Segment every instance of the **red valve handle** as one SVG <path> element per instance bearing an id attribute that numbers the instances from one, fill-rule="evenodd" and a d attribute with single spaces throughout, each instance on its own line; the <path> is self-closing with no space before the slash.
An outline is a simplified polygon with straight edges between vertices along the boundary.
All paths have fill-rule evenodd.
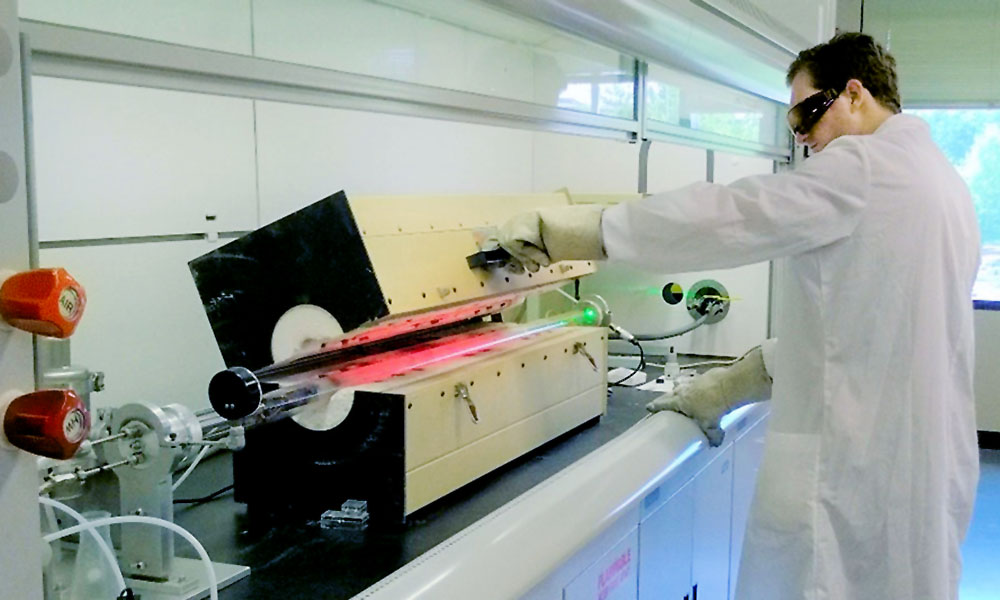
<path id="1" fill-rule="evenodd" d="M 27 271 L 15 274 L 4 281 L 0 287 L 0 316 L 7 322 L 15 327 L 32 333 L 59 338 L 70 337 L 82 315 L 86 302 L 85 290 L 64 268 L 47 268 Z"/>
<path id="2" fill-rule="evenodd" d="M 3 416 L 3 432 L 11 445 L 37 455 L 57 459 L 67 459 L 72 457 L 90 432 L 90 417 L 82 400 L 74 391 L 66 389 L 48 389 L 21 395 L 10 402 Z"/>

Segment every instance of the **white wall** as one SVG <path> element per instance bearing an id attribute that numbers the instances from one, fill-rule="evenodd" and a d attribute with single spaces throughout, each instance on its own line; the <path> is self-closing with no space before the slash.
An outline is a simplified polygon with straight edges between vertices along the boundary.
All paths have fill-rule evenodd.
<path id="1" fill-rule="evenodd" d="M 671 306 L 662 301 L 661 290 L 667 282 L 679 283 L 686 293 L 698 280 L 710 279 L 720 282 L 735 299 L 725 319 L 719 323 L 704 326 L 680 337 L 662 341 L 644 343 L 644 349 L 651 354 L 663 354 L 670 346 L 683 353 L 734 356 L 741 354 L 767 337 L 769 263 L 760 263 L 733 269 L 663 275 L 654 274 L 621 265 L 608 265 L 582 284 L 584 293 L 599 293 L 609 302 L 616 323 L 633 333 L 654 334 L 682 327 L 692 320 L 683 303 Z M 648 169 L 648 189 L 650 194 L 705 180 L 707 174 L 706 151 L 696 148 L 654 143 L 651 147 Z M 729 183 L 744 176 L 771 172 L 773 163 L 767 159 L 715 152 L 714 182 Z M 611 351 L 630 352 L 631 348 L 624 343 L 612 342 Z"/>
<path id="2" fill-rule="evenodd" d="M 861 27 L 861 16 L 863 0 L 838 0 L 836 3 L 836 15 L 835 24 L 838 30 L 843 31 L 859 31 Z"/>
<path id="3" fill-rule="evenodd" d="M 532 189 L 532 133 L 527 131 L 416 118 L 266 102 L 257 102 L 257 128 L 261 224 L 270 222 L 343 188 L 350 195 L 439 193 L 446 194 L 499 192 L 524 193 Z"/>
<path id="4" fill-rule="evenodd" d="M 551 192 L 567 187 L 571 193 L 611 193 L 634 192 L 638 184 L 638 145 L 625 142 L 547 133 L 533 133 L 533 167 L 531 192 Z"/>
<path id="5" fill-rule="evenodd" d="M 257 226 L 253 105 L 251 100 L 41 77 L 32 78 L 33 92 L 36 172 L 40 236 L 43 241 L 199 233 L 209 229 L 225 231 L 248 230 Z"/>

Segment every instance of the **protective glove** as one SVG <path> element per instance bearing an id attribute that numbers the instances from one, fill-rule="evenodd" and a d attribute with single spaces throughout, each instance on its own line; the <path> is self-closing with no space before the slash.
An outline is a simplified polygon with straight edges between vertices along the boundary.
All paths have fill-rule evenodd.
<path id="1" fill-rule="evenodd" d="M 528 270 L 533 272 L 554 262 L 565 260 L 598 260 L 606 258 L 601 231 L 601 217 L 603 208 L 595 205 L 547 207 L 517 215 L 501 226 L 497 234 L 497 242 Z"/>
<path id="2" fill-rule="evenodd" d="M 767 371 L 761 347 L 757 346 L 735 363 L 726 367 L 714 368 L 696 377 L 688 384 L 675 388 L 674 392 L 663 395 L 645 406 L 651 412 L 671 410 L 687 416 L 696 422 L 706 435 L 711 446 L 721 445 L 725 433 L 720 424 L 721 419 L 725 414 L 738 407 L 770 398 L 772 381 Z"/>

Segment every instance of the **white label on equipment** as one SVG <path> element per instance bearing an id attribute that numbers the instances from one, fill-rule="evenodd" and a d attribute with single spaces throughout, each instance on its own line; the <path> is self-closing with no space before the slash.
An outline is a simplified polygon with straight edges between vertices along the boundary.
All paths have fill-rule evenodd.
<path id="1" fill-rule="evenodd" d="M 61 292 L 58 300 L 59 310 L 62 317 L 69 321 L 75 320 L 78 315 L 80 307 L 80 296 L 77 290 L 73 287 L 66 287 Z"/>
<path id="2" fill-rule="evenodd" d="M 64 437 L 71 443 L 75 443 L 80 441 L 86 435 L 87 431 L 86 423 L 87 419 L 82 410 L 78 409 L 72 409 L 66 416 L 63 423 Z"/>

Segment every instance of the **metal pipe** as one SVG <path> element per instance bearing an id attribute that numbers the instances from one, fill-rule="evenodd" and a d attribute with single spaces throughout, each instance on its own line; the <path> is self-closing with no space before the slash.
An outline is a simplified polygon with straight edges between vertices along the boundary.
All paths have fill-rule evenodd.
<path id="1" fill-rule="evenodd" d="M 202 438 L 205 440 L 217 440 L 226 436 L 229 430 L 230 426 L 227 420 L 218 415 L 213 408 L 207 408 L 195 413 L 198 419 L 202 432 Z"/>
<path id="2" fill-rule="evenodd" d="M 21 32 L 19 38 L 19 47 L 21 66 L 21 84 L 23 121 L 25 185 L 28 249 L 28 265 L 31 270 L 39 267 L 39 241 L 36 194 L 34 171 L 33 109 L 31 81 L 31 54 L 30 41 L 26 33 Z M 33 334 L 32 341 L 34 380 L 36 389 L 41 389 L 42 369 L 38 355 L 39 338 Z"/>
<path id="3" fill-rule="evenodd" d="M 25 187 L 27 202 L 27 214 L 29 257 L 29 268 L 34 269 L 39 267 L 39 240 L 34 160 L 33 112 L 30 38 L 23 31 L 20 35 L 20 57 L 22 68 L 21 75 L 25 153 Z"/>
<path id="4" fill-rule="evenodd" d="M 92 441 L 91 446 L 97 445 L 116 440 L 132 435 L 131 431 L 122 431 L 122 432 Z"/>
<path id="5" fill-rule="evenodd" d="M 218 414 L 231 421 L 238 420 L 245 426 L 253 426 L 289 416 L 314 400 L 327 398 L 339 389 L 374 383 L 416 370 L 446 363 L 459 357 L 471 355 L 548 331 L 572 325 L 593 325 L 601 322 L 603 316 L 595 306 L 588 304 L 563 314 L 525 326 L 486 326 L 424 341 L 418 344 L 390 349 L 386 351 L 312 369 L 305 373 L 296 373 L 283 381 L 291 384 L 282 386 L 282 379 L 261 376 L 262 370 L 255 373 L 239 366 L 215 374 L 209 386 L 210 401 Z"/>

